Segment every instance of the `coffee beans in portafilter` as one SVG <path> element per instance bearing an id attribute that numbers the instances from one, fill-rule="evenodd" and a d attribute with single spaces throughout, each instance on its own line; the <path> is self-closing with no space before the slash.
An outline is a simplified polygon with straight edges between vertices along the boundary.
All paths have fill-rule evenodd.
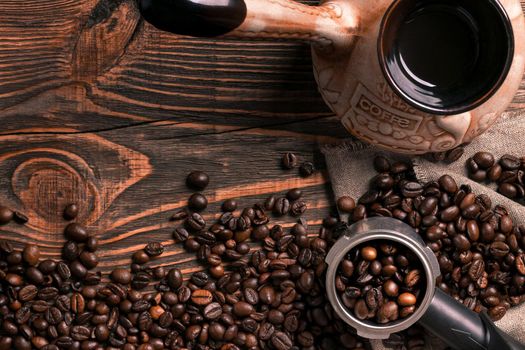
<path id="1" fill-rule="evenodd" d="M 467 160 L 466 165 L 468 172 L 470 178 L 478 182 L 493 182 L 497 184 L 499 193 L 511 199 L 522 202 L 525 197 L 525 157 L 520 158 L 512 155 L 506 154 L 501 157 L 497 160 L 491 152 L 478 152 L 471 158 Z"/>
<path id="2" fill-rule="evenodd" d="M 358 319 L 384 324 L 408 317 L 414 313 L 424 295 L 426 281 L 423 268 L 420 262 L 406 246 L 392 241 L 378 240 L 364 243 L 352 249 L 341 262 L 338 268 L 335 284 L 341 301 Z"/>

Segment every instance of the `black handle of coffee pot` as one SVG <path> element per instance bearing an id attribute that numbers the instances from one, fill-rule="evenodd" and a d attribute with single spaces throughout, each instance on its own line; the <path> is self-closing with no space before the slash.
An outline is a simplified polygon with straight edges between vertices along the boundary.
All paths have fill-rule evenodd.
<path id="1" fill-rule="evenodd" d="M 246 18 L 247 10 L 244 0 L 138 0 L 140 11 L 145 19 L 159 29 L 178 34 L 201 37 L 212 37 L 226 34 L 241 25 Z"/>
<path id="2" fill-rule="evenodd" d="M 521 350 L 525 349 L 525 345 L 520 343 L 516 340 L 496 327 L 486 313 L 477 314 L 466 307 L 439 289 L 436 289 L 436 292 L 430 305 L 426 312 L 418 322 L 432 333 L 444 341 L 446 344 L 455 349 L 466 350 Z"/>

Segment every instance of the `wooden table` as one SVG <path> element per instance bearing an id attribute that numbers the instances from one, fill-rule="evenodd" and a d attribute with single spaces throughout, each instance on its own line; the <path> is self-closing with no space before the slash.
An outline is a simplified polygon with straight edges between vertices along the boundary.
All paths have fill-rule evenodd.
<path id="1" fill-rule="evenodd" d="M 269 42 L 248 43 L 230 40 L 193 39 L 162 33 L 141 20 L 133 0 L 3 0 L 0 9 L 0 119 L 3 125 L 0 134 L 0 173 L 1 203 L 26 213 L 31 220 L 27 226 L 9 225 L 1 228 L 0 237 L 16 243 L 38 242 L 47 257 L 58 258 L 63 241 L 61 212 L 67 203 L 76 202 L 82 206 L 79 218 L 101 240 L 100 267 L 106 271 L 115 266 L 129 264 L 129 256 L 149 241 L 162 241 L 167 251 L 155 264 L 176 265 L 187 272 L 197 268 L 192 256 L 172 241 L 171 232 L 176 224 L 167 221 L 172 212 L 185 206 L 189 192 L 184 183 L 186 174 L 196 168 L 210 173 L 211 183 L 205 192 L 211 203 L 205 217 L 211 219 L 223 200 L 232 197 L 239 198 L 241 206 L 249 206 L 273 193 L 282 193 L 292 187 L 301 187 L 310 206 L 305 216 L 311 225 L 318 225 L 333 203 L 319 144 L 334 142 L 348 136 L 337 119 L 322 102 L 312 75 L 309 46 L 301 43 Z M 282 171 L 279 166 L 280 155 L 291 150 L 303 160 L 313 161 L 321 171 L 306 179 L 299 177 L 297 171 Z M 525 83 L 510 108 L 525 107 Z"/>

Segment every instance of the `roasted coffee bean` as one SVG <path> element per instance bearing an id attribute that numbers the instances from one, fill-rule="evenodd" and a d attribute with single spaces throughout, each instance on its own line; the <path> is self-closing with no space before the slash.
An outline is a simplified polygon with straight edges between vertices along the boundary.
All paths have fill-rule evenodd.
<path id="1" fill-rule="evenodd" d="M 303 214 L 307 209 L 307 206 L 305 202 L 303 201 L 295 201 L 290 207 L 290 214 L 293 216 L 299 216 Z"/>
<path id="2" fill-rule="evenodd" d="M 456 192 L 458 189 L 456 182 L 451 176 L 448 175 L 444 175 L 439 178 L 438 182 L 441 188 L 448 193 L 452 194 Z"/>
<path id="3" fill-rule="evenodd" d="M 415 295 L 411 293 L 406 292 L 401 294 L 400 294 L 397 299 L 398 304 L 401 306 L 413 306 L 417 301 L 417 300 Z"/>
<path id="4" fill-rule="evenodd" d="M 84 326 L 78 325 L 71 327 L 71 337 L 73 340 L 82 341 L 89 339 L 91 332 L 89 328 Z"/>
<path id="5" fill-rule="evenodd" d="M 76 218 L 79 212 L 79 208 L 77 204 L 73 203 L 71 203 L 66 206 L 64 210 L 63 215 L 66 220 L 72 220 Z"/>
<path id="6" fill-rule="evenodd" d="M 185 228 L 181 227 L 177 227 L 173 232 L 173 237 L 176 242 L 184 242 L 188 239 L 189 235 L 188 231 Z"/>
<path id="7" fill-rule="evenodd" d="M 423 188 L 421 184 L 417 182 L 405 182 L 401 188 L 401 192 L 405 197 L 412 198 L 419 196 L 423 193 Z"/>
<path id="8" fill-rule="evenodd" d="M 77 223 L 72 223 L 68 225 L 67 225 L 64 232 L 66 238 L 75 242 L 80 242 L 78 243 L 84 242 L 86 241 L 88 237 L 88 233 L 84 227 Z"/>
<path id="9" fill-rule="evenodd" d="M 507 197 L 512 199 L 516 198 L 518 193 L 517 189 L 515 185 L 511 183 L 503 183 L 499 185 L 498 190 L 501 194 Z"/>
<path id="10" fill-rule="evenodd" d="M 118 268 L 114 270 L 113 270 L 110 275 L 111 280 L 117 283 L 124 284 L 126 285 L 130 283 L 132 278 L 130 271 L 126 269 L 122 268 Z"/>
<path id="11" fill-rule="evenodd" d="M 282 216 L 287 214 L 289 212 L 290 208 L 290 204 L 287 198 L 283 197 L 277 199 L 273 208 L 273 213 L 278 216 Z"/>
<path id="12" fill-rule="evenodd" d="M 311 176 L 315 172 L 315 168 L 312 162 L 305 162 L 301 164 L 299 168 L 299 174 L 303 177 L 307 177 Z"/>
<path id="13" fill-rule="evenodd" d="M 187 218 L 188 214 L 187 210 L 185 209 L 181 209 L 176 212 L 170 217 L 170 221 L 177 221 L 182 220 Z"/>
<path id="14" fill-rule="evenodd" d="M 196 232 L 200 231 L 204 229 L 206 225 L 206 221 L 204 219 L 200 214 L 196 213 L 192 213 L 186 220 L 186 224 L 188 228 L 194 232 Z"/>
<path id="15" fill-rule="evenodd" d="M 506 154 L 499 159 L 499 163 L 504 170 L 517 170 L 521 167 L 521 163 L 519 158 L 512 155 Z"/>
<path id="16" fill-rule="evenodd" d="M 465 150 L 464 147 L 460 146 L 446 152 L 445 161 L 448 163 L 452 163 L 460 159 L 463 155 Z"/>
<path id="17" fill-rule="evenodd" d="M 202 190 L 208 186 L 209 182 L 209 177 L 205 172 L 199 171 L 193 171 L 187 176 L 186 180 L 186 184 L 191 188 L 193 188 L 198 190 Z"/>
<path id="18" fill-rule="evenodd" d="M 171 288 L 175 290 L 179 288 L 182 284 L 183 280 L 181 271 L 179 269 L 173 268 L 174 269 L 170 269 L 167 275 L 167 280 L 168 284 Z"/>
<path id="19" fill-rule="evenodd" d="M 196 211 L 199 212 L 205 209 L 206 209 L 207 205 L 208 205 L 208 201 L 206 197 L 200 193 L 194 193 L 189 197 L 188 202 L 188 206 L 192 211 Z"/>
<path id="20" fill-rule="evenodd" d="M 493 166 L 495 162 L 495 158 L 494 157 L 491 153 L 487 152 L 477 152 L 473 157 L 473 159 L 480 168 L 484 169 L 488 169 Z"/>
<path id="21" fill-rule="evenodd" d="M 209 304 L 212 302 L 213 298 L 212 294 L 210 291 L 202 289 L 198 289 L 194 291 L 193 291 L 191 295 L 191 301 L 195 304 L 200 306 L 204 306 Z"/>
<path id="22" fill-rule="evenodd" d="M 489 250 L 491 255 L 497 258 L 500 258 L 505 256 L 509 253 L 510 249 L 508 245 L 506 243 L 499 241 L 495 241 L 497 242 L 494 242 L 490 245 Z"/>
<path id="23" fill-rule="evenodd" d="M 281 160 L 281 164 L 284 169 L 289 170 L 294 168 L 297 164 L 297 157 L 295 154 L 288 152 L 286 153 L 284 153 Z"/>
<path id="24" fill-rule="evenodd" d="M 79 259 L 82 263 L 87 269 L 91 269 L 95 268 L 98 264 L 98 259 L 96 255 L 92 252 L 85 250 L 79 255 Z"/>
<path id="25" fill-rule="evenodd" d="M 145 246 L 144 251 L 147 254 L 151 257 L 155 257 L 159 256 L 164 252 L 164 248 L 162 244 L 158 242 L 150 242 Z"/>
<path id="26" fill-rule="evenodd" d="M 33 244 L 27 244 L 24 248 L 22 253 L 23 255 L 23 259 L 28 265 L 35 266 L 37 265 L 40 258 L 40 251 L 37 245 Z"/>
<path id="27" fill-rule="evenodd" d="M 409 288 L 411 288 L 415 286 L 419 283 L 421 277 L 421 273 L 420 270 L 416 269 L 412 269 L 414 270 L 410 270 L 406 275 L 404 279 L 405 285 Z"/>
<path id="28" fill-rule="evenodd" d="M 4 206 L 0 206 L 0 225 L 4 225 L 10 222 L 13 218 L 14 214 L 12 210 Z"/>
<path id="29" fill-rule="evenodd" d="M 287 200 L 288 198 L 290 201 L 294 201 L 300 199 L 302 196 L 302 190 L 298 188 L 294 188 L 290 190 L 286 193 Z"/>
<path id="30" fill-rule="evenodd" d="M 32 300 L 37 296 L 38 292 L 38 288 L 34 285 L 28 285 L 24 287 L 18 292 L 18 299 L 22 302 L 27 302 Z"/>
<path id="31" fill-rule="evenodd" d="M 236 210 L 237 208 L 237 201 L 234 199 L 229 199 L 223 202 L 221 207 L 224 212 L 232 212 Z"/>
<path id="32" fill-rule="evenodd" d="M 355 209 L 356 205 L 355 201 L 352 197 L 346 196 L 341 196 L 337 201 L 337 206 L 340 211 L 344 213 L 349 213 L 353 211 Z"/>
<path id="33" fill-rule="evenodd" d="M 271 343 L 276 350 L 287 350 L 291 349 L 293 345 L 292 341 L 288 336 L 286 333 L 279 331 L 275 331 L 271 337 Z"/>
<path id="34" fill-rule="evenodd" d="M 88 272 L 86 268 L 80 261 L 76 260 L 72 262 L 71 262 L 69 266 L 72 276 L 78 279 L 82 279 L 86 276 Z"/>

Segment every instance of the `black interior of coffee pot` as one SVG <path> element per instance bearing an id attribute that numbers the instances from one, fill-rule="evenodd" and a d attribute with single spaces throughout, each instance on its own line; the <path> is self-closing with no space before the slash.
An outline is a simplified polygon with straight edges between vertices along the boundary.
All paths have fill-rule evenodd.
<path id="1" fill-rule="evenodd" d="M 382 21 L 378 43 L 379 58 L 386 78 L 394 90 L 410 104 L 419 109 L 434 114 L 456 114 L 470 110 L 483 103 L 495 93 L 504 81 L 511 66 L 514 50 L 514 40 L 511 23 L 504 9 L 497 0 L 396 0 L 390 7 Z"/>

